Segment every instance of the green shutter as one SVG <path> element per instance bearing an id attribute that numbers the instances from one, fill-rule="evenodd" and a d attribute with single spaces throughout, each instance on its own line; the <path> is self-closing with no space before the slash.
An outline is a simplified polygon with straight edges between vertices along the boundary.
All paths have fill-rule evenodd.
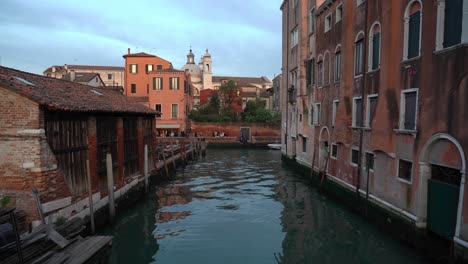
<path id="1" fill-rule="evenodd" d="M 409 24 L 408 53 L 408 59 L 410 59 L 419 56 L 419 52 L 420 32 L 420 20 L 421 12 L 419 11 L 410 16 Z"/>
<path id="2" fill-rule="evenodd" d="M 307 82 L 306 80 L 307 85 L 310 85 L 311 83 L 311 72 L 310 74 L 311 66 L 311 60 L 309 60 L 307 61 L 306 70 L 306 78 Z"/>
<path id="3" fill-rule="evenodd" d="M 380 62 L 380 42 L 381 44 L 380 37 L 380 33 L 375 33 L 373 36 L 373 41 L 372 46 L 373 44 L 372 61 L 372 70 L 374 70 L 378 69 Z"/>
<path id="4" fill-rule="evenodd" d="M 443 47 L 449 47 L 461 43 L 461 39 L 463 11 L 463 0 L 451 0 L 445 1 L 444 36 Z"/>

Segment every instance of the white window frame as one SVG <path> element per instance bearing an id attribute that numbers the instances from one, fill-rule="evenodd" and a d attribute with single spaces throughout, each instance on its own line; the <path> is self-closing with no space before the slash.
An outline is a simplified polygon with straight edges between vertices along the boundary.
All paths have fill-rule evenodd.
<path id="1" fill-rule="evenodd" d="M 336 117 L 339 104 L 339 100 L 333 100 L 332 105 L 333 103 L 332 108 L 332 127 L 334 127 L 336 122 Z"/>
<path id="2" fill-rule="evenodd" d="M 329 13 L 329 14 L 325 16 L 324 27 L 324 31 L 325 33 L 331 30 L 333 22 L 332 21 L 332 12 Z"/>
<path id="3" fill-rule="evenodd" d="M 146 72 L 150 72 L 154 70 L 154 65 L 152 64 L 146 64 L 145 67 Z"/>
<path id="4" fill-rule="evenodd" d="M 350 158 L 349 163 L 350 161 L 351 166 L 356 167 L 358 166 L 358 163 L 353 163 L 352 159 L 352 155 L 353 151 L 354 150 L 358 152 L 358 159 L 362 157 L 360 157 L 361 154 L 359 152 L 359 148 L 357 147 L 351 147 L 350 152 Z M 359 160 L 358 161 L 359 163 Z"/>
<path id="5" fill-rule="evenodd" d="M 334 63 L 334 82 L 337 82 L 341 81 L 341 74 L 342 76 L 341 67 L 341 59 L 342 61 L 341 52 L 341 44 L 338 44 L 335 50 Z M 340 53 L 340 66 L 339 64 L 337 68 L 336 55 L 336 54 Z M 339 70 L 340 74 L 339 78 L 337 78 L 337 70 L 338 72 Z"/>
<path id="6" fill-rule="evenodd" d="M 138 64 L 130 64 L 130 73 L 135 74 L 137 73 Z"/>
<path id="7" fill-rule="evenodd" d="M 422 30 L 423 20 L 423 6 L 421 1 L 419 0 L 413 0 L 408 3 L 408 4 L 405 9 L 404 18 L 404 35 L 403 42 L 404 40 L 403 51 L 403 56 L 402 60 L 404 61 L 409 60 L 413 60 L 419 58 L 421 55 Z M 420 11 L 421 15 L 420 20 L 419 41 L 419 51 L 417 56 L 413 58 L 409 59 L 408 59 L 409 37 L 409 22 L 410 16 L 409 14 L 411 5 L 416 2 L 419 2 L 420 6 Z"/>
<path id="8" fill-rule="evenodd" d="M 315 17 L 315 13 L 316 11 L 315 6 L 311 8 L 309 12 L 309 33 L 314 33 L 316 28 Z"/>
<path id="9" fill-rule="evenodd" d="M 435 50 L 438 51 L 451 48 L 458 45 L 463 44 L 468 42 L 468 16 L 464 15 L 462 18 L 462 26 L 461 39 L 461 43 L 448 47 L 443 48 L 444 35 L 445 27 L 445 14 L 446 0 L 438 0 L 437 3 L 438 4 L 437 9 L 437 13 L 436 36 L 436 46 Z M 463 14 L 468 14 L 468 0 L 463 0 Z"/>
<path id="10" fill-rule="evenodd" d="M 362 72 L 358 74 L 357 74 L 356 70 L 357 58 L 357 43 L 360 41 L 362 41 L 363 48 L 362 49 L 362 63 L 364 64 L 365 56 L 364 52 L 365 46 L 364 48 L 365 42 L 365 35 L 363 31 L 360 31 L 356 36 L 354 43 L 354 61 L 353 65 L 354 77 L 356 78 L 362 76 L 364 72 L 364 65 L 362 67 Z M 361 35 L 362 33 L 362 37 L 360 37 Z"/>
<path id="11" fill-rule="evenodd" d="M 363 125 L 367 128 L 371 128 L 370 111 L 370 99 L 373 98 L 378 98 L 378 94 L 371 94 L 367 96 L 366 105 L 366 116 L 365 125 Z M 374 112 L 374 116 L 375 118 L 375 114 Z"/>
<path id="12" fill-rule="evenodd" d="M 408 184 L 412 184 L 413 176 L 413 174 L 414 162 L 410 160 L 402 158 L 399 158 L 395 161 L 397 162 L 396 167 L 396 178 L 401 182 Z M 409 181 L 406 179 L 400 177 L 399 172 L 400 171 L 399 168 L 400 160 L 403 160 L 407 162 L 411 162 L 412 164 L 410 179 Z"/>
<path id="13" fill-rule="evenodd" d="M 315 103 L 314 106 L 315 110 L 314 108 L 314 125 L 320 125 L 321 121 L 321 114 L 322 112 L 321 103 Z M 320 111 L 318 110 L 320 107 Z"/>
<path id="14" fill-rule="evenodd" d="M 419 88 L 412 88 L 408 89 L 404 89 L 401 91 L 400 108 L 399 129 L 401 131 L 411 131 L 415 132 L 417 127 L 418 122 L 419 98 Z M 416 92 L 416 96 L 415 117 L 415 127 L 413 130 L 409 130 L 404 128 L 405 118 L 405 110 L 406 112 L 405 105 L 405 95 L 406 93 L 410 93 L 412 92 Z"/>
<path id="15" fill-rule="evenodd" d="M 163 89 L 163 77 L 153 77 L 153 81 L 154 83 L 154 79 L 160 79 L 160 84 L 159 82 L 160 86 L 158 90 L 158 82 L 155 83 L 157 84 L 153 86 L 153 91 L 162 91 Z"/>
<path id="16" fill-rule="evenodd" d="M 335 160 L 337 160 L 338 156 L 338 145 L 336 143 L 332 143 L 331 145 L 330 152 L 330 157 Z M 336 156 L 333 156 L 333 149 L 334 145 L 336 148 Z"/>
<path id="17" fill-rule="evenodd" d="M 341 3 L 337 6 L 336 11 L 335 20 L 335 24 L 342 20 L 342 13 L 343 15 L 342 9 L 342 5 Z"/>
<path id="18" fill-rule="evenodd" d="M 309 117 L 309 127 L 313 127 L 314 125 L 314 113 L 315 115 L 314 103 L 312 103 L 310 104 Z"/>
<path id="19" fill-rule="evenodd" d="M 171 104 L 171 118 L 174 119 L 178 119 L 179 117 L 179 105 L 177 104 Z M 178 115 L 174 116 L 173 106 L 175 105 L 177 106 L 176 111 L 177 109 L 176 114 Z"/>
<path id="20" fill-rule="evenodd" d="M 356 100 L 359 99 L 361 100 L 361 104 L 363 103 L 362 98 L 363 97 L 359 96 L 357 97 L 353 97 L 353 101 L 352 116 L 352 127 L 357 127 L 356 123 L 357 119 L 356 113 L 357 114 Z"/>
<path id="21" fill-rule="evenodd" d="M 317 62 L 317 87 L 320 88 L 323 86 L 324 86 L 324 80 L 325 72 L 324 59 L 323 55 L 320 54 L 318 57 Z M 320 70 L 319 66 L 320 62 L 322 65 L 322 72 L 320 75 Z M 320 81 L 321 79 L 321 83 Z"/>
<path id="22" fill-rule="evenodd" d="M 178 77 L 169 77 L 169 90 L 173 90 L 176 91 L 180 90 L 180 78 Z M 175 82 L 173 81 L 176 80 Z M 176 84 L 177 84 L 176 86 L 175 84 Z M 174 88 L 174 84 L 175 86 Z"/>
<path id="23" fill-rule="evenodd" d="M 297 46 L 298 44 L 298 29 L 296 26 L 296 28 L 292 30 L 291 35 L 291 48 L 293 48 Z"/>
<path id="24" fill-rule="evenodd" d="M 379 22 L 377 21 L 373 23 L 369 32 L 368 45 L 368 67 L 367 71 L 369 72 L 376 71 L 380 69 L 381 62 L 382 42 L 382 28 Z M 374 33 L 374 29 L 375 25 L 379 27 L 380 38 L 379 49 L 379 60 L 378 67 L 374 70 L 372 69 L 373 55 L 373 45 Z"/>

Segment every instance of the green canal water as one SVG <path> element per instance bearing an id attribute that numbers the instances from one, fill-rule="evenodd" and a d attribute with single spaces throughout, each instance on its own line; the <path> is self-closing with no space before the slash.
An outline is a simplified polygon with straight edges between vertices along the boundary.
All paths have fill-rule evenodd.
<path id="1" fill-rule="evenodd" d="M 113 245 L 110 263 L 159 263 L 225 263 L 370 263 L 425 263 L 420 255 L 350 211 L 319 193 L 293 172 L 281 166 L 280 151 L 243 149 L 231 150 L 210 150 L 205 158 L 178 170 L 174 180 L 166 183 L 156 186 L 147 197 L 118 216 L 114 225 L 106 228 L 100 233 L 114 236 Z"/>

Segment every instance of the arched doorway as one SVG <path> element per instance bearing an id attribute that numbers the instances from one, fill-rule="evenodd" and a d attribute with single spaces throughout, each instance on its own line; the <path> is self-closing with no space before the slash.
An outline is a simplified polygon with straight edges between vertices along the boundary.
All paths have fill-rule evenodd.
<path id="1" fill-rule="evenodd" d="M 465 158 L 463 150 L 461 146 L 457 140 L 451 136 L 446 134 L 436 134 L 427 141 L 422 150 L 419 166 L 419 172 L 421 188 L 421 199 L 420 209 L 424 212 L 421 217 L 426 217 L 427 229 L 432 232 L 451 241 L 454 236 L 459 236 L 461 215 L 463 198 L 463 193 L 465 173 Z"/>
<path id="2" fill-rule="evenodd" d="M 329 131 L 327 127 L 322 127 L 320 131 L 319 138 L 319 149 L 318 147 L 319 153 L 319 170 L 322 171 L 326 171 L 327 161 L 329 157 L 329 140 L 330 136 L 329 135 Z"/>

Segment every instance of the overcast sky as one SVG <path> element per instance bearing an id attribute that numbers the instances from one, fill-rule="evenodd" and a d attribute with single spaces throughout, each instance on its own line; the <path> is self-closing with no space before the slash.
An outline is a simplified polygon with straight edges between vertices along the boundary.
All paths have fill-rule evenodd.
<path id="1" fill-rule="evenodd" d="M 0 11 L 0 65 L 40 74 L 50 65 L 77 64 L 106 65 L 124 66 L 122 55 L 127 54 L 127 48 L 131 48 L 132 52 L 145 52 L 157 55 L 172 62 L 175 67 L 180 68 L 185 64 L 188 51 L 191 44 L 197 63 L 207 47 L 212 55 L 214 75 L 249 76 L 272 76 L 281 72 L 281 11 L 279 10 L 282 0 L 145 0 L 122 1 L 112 0 L 69 0 L 65 1 L 49 0 L 1 0 Z"/>

